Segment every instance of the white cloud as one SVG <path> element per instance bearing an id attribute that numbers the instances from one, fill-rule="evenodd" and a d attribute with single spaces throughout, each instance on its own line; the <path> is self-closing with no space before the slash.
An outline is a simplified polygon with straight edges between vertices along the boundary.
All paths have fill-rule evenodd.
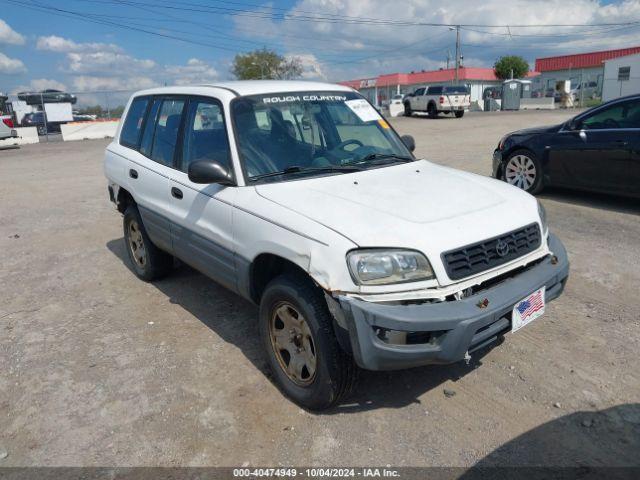
<path id="1" fill-rule="evenodd" d="M 167 65 L 162 73 L 163 77 L 171 81 L 171 83 L 178 85 L 199 84 L 214 82 L 219 79 L 219 75 L 217 71 L 214 67 L 202 60 L 195 58 L 190 58 L 185 65 Z"/>
<path id="2" fill-rule="evenodd" d="M 153 69 L 157 64 L 152 60 L 135 58 L 127 54 L 108 51 L 96 51 L 94 52 L 72 52 L 67 54 L 68 64 L 67 68 L 71 73 L 80 74 L 99 74 L 116 76 L 126 74 L 138 74 L 142 71 L 147 71 Z"/>
<path id="3" fill-rule="evenodd" d="M 14 89 L 15 92 L 30 91 L 40 91 L 46 89 L 54 89 L 64 91 L 67 89 L 66 85 L 56 80 L 52 79 L 40 78 L 40 79 L 32 79 L 28 85 L 20 85 Z"/>
<path id="4" fill-rule="evenodd" d="M 0 43 L 16 45 L 23 45 L 25 42 L 24 36 L 13 30 L 4 20 L 0 19 Z"/>
<path id="5" fill-rule="evenodd" d="M 11 58 L 0 52 L 0 74 L 12 75 L 13 74 L 20 74 L 26 72 L 27 70 L 24 64 L 21 60 L 17 59 Z"/>
<path id="6" fill-rule="evenodd" d="M 78 76 L 73 78 L 73 89 L 79 92 L 112 91 L 118 91 L 123 90 L 132 92 L 138 90 L 155 87 L 160 85 L 158 81 L 150 77 L 142 76 L 127 76 L 117 77 L 111 76 L 107 77 L 99 76 Z"/>
<path id="7" fill-rule="evenodd" d="M 523 25 L 584 24 L 627 22 L 640 19 L 640 0 L 625 0 L 604 6 L 604 0 L 545 0 L 534 2 L 527 0 L 447 0 L 406 0 L 400 4 L 386 0 L 299 0 L 287 13 L 283 20 L 239 15 L 234 16 L 234 24 L 238 34 L 259 41 L 283 43 L 285 51 L 307 52 L 315 57 L 327 78 L 335 80 L 370 76 L 384 73 L 444 67 L 448 50 L 453 54 L 455 47 L 455 33 L 446 27 L 382 25 L 295 21 L 295 15 L 309 17 L 312 11 L 324 16 L 333 15 L 337 18 L 360 17 L 411 22 L 455 24 Z M 639 26 L 630 27 L 596 27 L 474 28 L 461 31 L 463 53 L 468 66 L 479 65 L 470 63 L 471 59 L 486 66 L 492 65 L 497 57 L 507 54 L 519 54 L 531 59 L 544 56 L 640 45 Z M 269 6 L 258 9 L 263 12 L 271 11 Z M 534 37 L 518 35 L 539 35 Z"/>
<path id="8" fill-rule="evenodd" d="M 42 36 L 38 38 L 36 45 L 37 50 L 50 51 L 59 53 L 80 52 L 119 52 L 123 51 L 120 47 L 114 44 L 100 43 L 78 43 L 72 40 L 54 35 L 49 36 Z"/>

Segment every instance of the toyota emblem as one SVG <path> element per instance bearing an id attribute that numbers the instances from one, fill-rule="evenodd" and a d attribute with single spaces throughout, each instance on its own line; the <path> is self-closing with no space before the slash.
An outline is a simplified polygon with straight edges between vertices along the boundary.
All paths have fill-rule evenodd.
<path id="1" fill-rule="evenodd" d="M 496 250 L 497 254 L 501 257 L 505 257 L 509 252 L 509 244 L 506 242 L 502 240 L 498 240 L 497 244 L 496 245 Z"/>

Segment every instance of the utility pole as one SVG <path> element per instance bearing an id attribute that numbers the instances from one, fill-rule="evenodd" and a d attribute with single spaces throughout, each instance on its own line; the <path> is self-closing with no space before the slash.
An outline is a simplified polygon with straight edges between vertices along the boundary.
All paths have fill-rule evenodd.
<path id="1" fill-rule="evenodd" d="M 449 49 L 447 49 L 446 69 L 448 70 L 450 67 L 450 60 L 451 54 Z"/>
<path id="2" fill-rule="evenodd" d="M 460 56 L 460 26 L 456 24 L 455 30 L 456 28 L 456 46 L 455 69 L 455 82 L 457 86 L 459 79 Z"/>
<path id="3" fill-rule="evenodd" d="M 42 109 L 44 124 L 44 128 L 47 142 L 49 141 L 48 130 L 48 122 L 46 110 L 44 100 L 43 92 L 42 91 L 40 92 Z"/>

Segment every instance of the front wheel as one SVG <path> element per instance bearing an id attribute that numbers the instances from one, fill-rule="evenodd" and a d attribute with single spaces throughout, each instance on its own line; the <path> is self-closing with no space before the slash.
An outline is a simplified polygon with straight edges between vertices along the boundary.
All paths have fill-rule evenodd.
<path id="1" fill-rule="evenodd" d="M 411 106 L 409 102 L 406 102 L 404 105 L 404 116 L 409 117 L 413 116 L 412 115 L 412 110 Z"/>
<path id="2" fill-rule="evenodd" d="M 532 194 L 539 193 L 543 187 L 543 174 L 541 165 L 537 158 L 532 152 L 525 150 L 518 150 L 509 155 L 504 165 L 502 175 L 502 179 L 508 183 L 524 190 Z"/>
<path id="3" fill-rule="evenodd" d="M 461 118 L 463 117 L 465 112 L 463 111 L 456 111 L 455 113 L 455 117 L 457 118 Z"/>
<path id="4" fill-rule="evenodd" d="M 269 365 L 277 385 L 287 396 L 300 406 L 313 410 L 323 410 L 336 404 L 350 392 L 355 383 L 357 370 L 353 358 L 342 350 L 337 341 L 333 328 L 333 321 L 322 292 L 307 278 L 301 275 L 285 274 L 273 280 L 266 288 L 261 300 L 259 316 L 260 332 Z"/>

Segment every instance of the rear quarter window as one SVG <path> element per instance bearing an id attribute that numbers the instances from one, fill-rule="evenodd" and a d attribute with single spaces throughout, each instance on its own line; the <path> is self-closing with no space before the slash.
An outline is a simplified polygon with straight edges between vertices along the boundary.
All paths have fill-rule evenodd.
<path id="1" fill-rule="evenodd" d="M 120 134 L 120 144 L 128 147 L 137 148 L 139 143 L 143 122 L 149 101 L 149 97 L 138 97 L 133 100 L 129 109 Z"/>

